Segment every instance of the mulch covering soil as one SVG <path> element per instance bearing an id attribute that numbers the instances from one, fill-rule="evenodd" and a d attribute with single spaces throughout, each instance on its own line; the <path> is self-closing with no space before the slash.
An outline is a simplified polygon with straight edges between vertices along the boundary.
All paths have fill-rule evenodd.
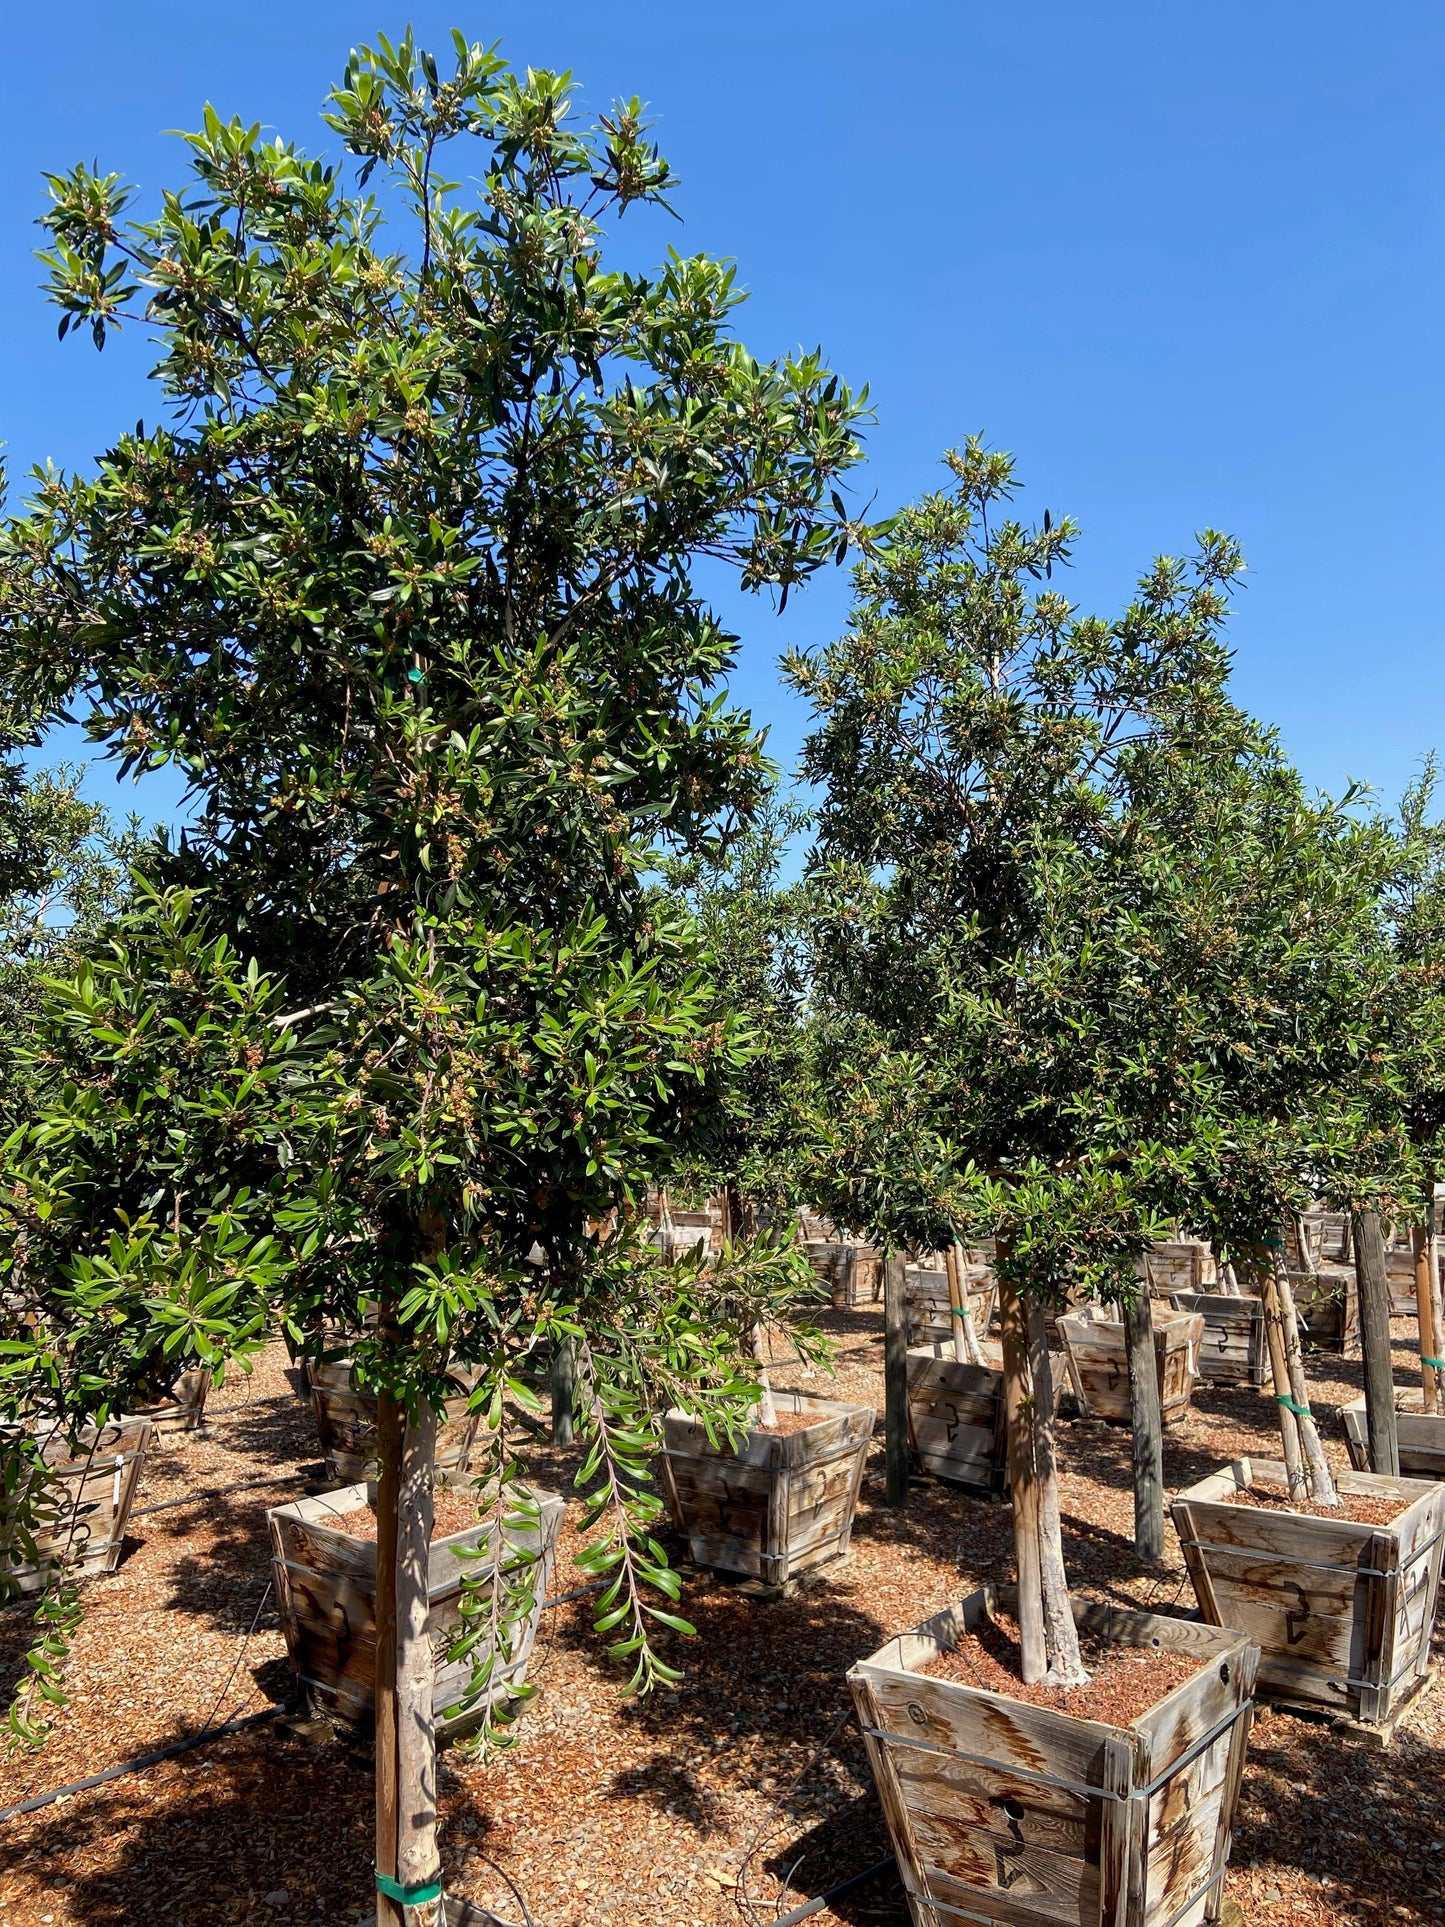
<path id="1" fill-rule="evenodd" d="M 516 1748 L 487 1764 L 447 1750 L 440 1771 L 441 1842 L 449 1889 L 521 1923 L 520 1895 L 537 1927 L 756 1927 L 884 1858 L 889 1848 L 844 1678 L 850 1663 L 984 1582 L 1011 1578 L 1009 1511 L 938 1484 L 915 1485 L 906 1513 L 883 1508 L 882 1425 L 873 1442 L 850 1557 L 789 1599 L 766 1603 L 727 1583 L 689 1572 L 682 1609 L 702 1634 L 671 1649 L 686 1675 L 676 1689 L 631 1702 L 592 1632 L 587 1598 L 546 1612 L 531 1674 L 540 1692 L 520 1717 Z M 0 1801 L 11 1804 L 235 1716 L 294 1698 L 274 1609 L 264 1511 L 324 1482 L 311 1416 L 277 1351 L 214 1394 L 207 1432 L 165 1439 L 146 1466 L 136 1514 L 120 1571 L 91 1585 L 70 1676 L 72 1696 L 43 1754 L 0 1759 Z M 271 1724 L 216 1740 L 180 1758 L 7 1823 L 0 1838 L 0 1927 L 214 1927 L 269 1922 L 349 1927 L 370 1905 L 372 1784 L 365 1742 L 344 1734 L 316 1740 Z M 1252 1927 L 1445 1920 L 1445 1689 L 1416 1704 L 1386 1754 L 1284 1713 L 1261 1710 L 1253 1730 L 1227 1891 Z M 1065 1553 L 1075 1590 L 1100 1600 L 1182 1613 L 1194 1604 L 1172 1532 L 1164 1571 L 1146 1575 L 1133 1555 L 1128 1430 L 1065 1418 L 1060 1427 Z M 1178 1491 L 1240 1456 L 1280 1456 L 1268 1394 L 1203 1386 L 1191 1416 L 1165 1442 L 1166 1484 Z M 780 1366 L 778 1388 L 881 1405 L 882 1318 L 861 1311 L 824 1315 L 843 1350 L 835 1376 Z M 1338 1407 L 1360 1392 L 1359 1363 L 1315 1355 L 1310 1386 L 1333 1465 L 1346 1469 Z M 905 1927 L 904 1903 L 890 1877 L 813 1916 L 818 1927 Z M 29 1637 L 25 1607 L 0 1610 L 0 1672 L 11 1678 Z M 533 1483 L 567 1492 L 576 1454 L 530 1453 Z M 573 1499 L 554 1586 L 576 1586 Z M 1395 1325 L 1398 1383 L 1410 1385 L 1414 1325 Z M 208 1500 L 196 1494 L 248 1481 L 264 1482 Z"/>
<path id="2" fill-rule="evenodd" d="M 1240 1488 L 1228 1496 L 1228 1503 L 1248 1508 L 1296 1514 L 1344 1523 L 1371 1525 L 1389 1525 L 1409 1507 L 1397 1497 L 1379 1498 L 1356 1492 L 1340 1491 L 1338 1506 L 1331 1507 L 1306 1499 L 1292 1500 L 1287 1494 L 1260 1487 Z"/>
<path id="3" fill-rule="evenodd" d="M 454 1492 L 439 1488 L 433 1495 L 434 1514 L 431 1539 L 445 1538 L 464 1531 L 477 1523 L 480 1516 L 478 1506 L 468 1498 Z M 325 1522 L 349 1536 L 374 1542 L 377 1537 L 377 1515 L 370 1505 L 362 1505 Z"/>
<path id="4" fill-rule="evenodd" d="M 916 1670 L 932 1676 L 1070 1714 L 1075 1717 L 1125 1727 L 1202 1669 L 1204 1662 L 1196 1657 L 1119 1646 L 1088 1636 L 1081 1639 L 1081 1659 L 1090 1679 L 1075 1687 L 1023 1683 L 1017 1632 L 1006 1622 L 983 1626 Z"/>

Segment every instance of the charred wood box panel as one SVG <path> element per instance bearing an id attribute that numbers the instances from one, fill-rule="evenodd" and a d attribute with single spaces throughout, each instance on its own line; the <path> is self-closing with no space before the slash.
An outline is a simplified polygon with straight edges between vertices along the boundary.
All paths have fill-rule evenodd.
<path id="1" fill-rule="evenodd" d="M 1400 1472 L 1406 1478 L 1445 1480 L 1445 1414 L 1429 1415 L 1418 1409 L 1420 1393 L 1397 1395 L 1397 1432 Z M 1365 1399 L 1361 1397 L 1345 1406 L 1341 1414 L 1351 1462 L 1356 1471 L 1369 1471 L 1368 1440 Z"/>
<path id="2" fill-rule="evenodd" d="M 1199 1376 L 1207 1381 L 1263 1386 L 1270 1367 L 1261 1299 L 1252 1295 L 1237 1296 L 1189 1291 L 1175 1291 L 1170 1300 L 1176 1309 L 1201 1316 L 1205 1324 L 1198 1357 Z"/>
<path id="3" fill-rule="evenodd" d="M 1058 1326 L 1066 1351 L 1072 1385 L 1082 1414 L 1128 1424 L 1131 1419 L 1127 1354 L 1122 1322 L 1092 1314 L 1060 1317 Z M 1205 1321 L 1200 1314 L 1183 1312 L 1154 1318 L 1154 1337 L 1162 1422 L 1166 1428 L 1179 1422 L 1188 1413 L 1199 1368 Z"/>
<path id="4" fill-rule="evenodd" d="M 809 1238 L 804 1245 L 815 1273 L 829 1285 L 832 1308 L 839 1310 L 880 1309 L 883 1303 L 883 1263 L 881 1253 L 873 1246 Z"/>
<path id="5" fill-rule="evenodd" d="M 42 1463 L 26 1472 L 25 1505 L 34 1504 L 30 1525 L 32 1544 L 23 1543 L 14 1502 L 0 1499 L 0 1569 L 6 1583 L 25 1595 L 40 1592 L 57 1576 L 86 1579 L 114 1572 L 120 1560 L 126 1526 L 155 1428 L 147 1417 L 127 1416 L 83 1433 L 75 1445 L 61 1436 L 42 1447 Z"/>
<path id="6" fill-rule="evenodd" d="M 350 1360 L 342 1359 L 308 1364 L 311 1401 L 328 1475 L 346 1483 L 376 1476 L 377 1395 L 353 1388 Z M 467 1472 L 481 1434 L 481 1414 L 469 1411 L 467 1390 L 447 1400 L 438 1422 L 435 1463 L 439 1471 Z"/>
<path id="7" fill-rule="evenodd" d="M 1352 1266 L 1326 1265 L 1316 1273 L 1289 1271 L 1289 1279 L 1306 1346 L 1339 1355 L 1356 1354 L 1359 1348 L 1359 1316 L 1357 1282 Z"/>
<path id="8" fill-rule="evenodd" d="M 956 1320 L 951 1303 L 946 1269 L 941 1266 L 908 1266 L 905 1271 L 905 1306 L 907 1343 L 911 1348 L 945 1343 L 951 1347 Z M 964 1300 L 976 1333 L 982 1339 L 989 1329 L 998 1292 L 990 1267 L 965 1259 L 963 1281 Z"/>
<path id="9" fill-rule="evenodd" d="M 1261 1648 L 1258 1691 L 1301 1706 L 1341 1714 L 1368 1726 L 1385 1725 L 1425 1681 L 1441 1566 L 1445 1486 L 1354 1471 L 1338 1475 L 1340 1491 L 1399 1500 L 1399 1514 L 1385 1527 L 1232 1503 L 1236 1490 L 1255 1488 L 1276 1499 L 1287 1493 L 1286 1470 L 1280 1461 L 1241 1460 L 1176 1497 L 1171 1510 L 1199 1606 L 1206 1622 L 1245 1634 Z"/>
<path id="10" fill-rule="evenodd" d="M 1094 1721 L 928 1675 L 919 1669 L 1000 1610 L 1013 1612 L 1014 1590 L 987 1587 L 889 1643 L 850 1671 L 849 1680 L 915 1927 L 951 1927 L 960 1919 L 1018 1927 L 1190 1927 L 1217 1914 L 1251 1718 L 1257 1649 L 1234 1633 L 1168 1618 L 1071 1600 L 1080 1629 L 1120 1645 L 1198 1656 L 1198 1670 L 1125 1728 Z"/>
<path id="11" fill-rule="evenodd" d="M 467 1731 L 484 1717 L 486 1709 L 522 1683 L 551 1576 L 564 1503 L 560 1496 L 533 1490 L 539 1516 L 535 1524 L 505 1527 L 499 1559 L 495 1521 L 486 1519 L 430 1544 L 428 1633 L 437 1659 L 432 1702 L 440 1736 Z M 376 1542 L 341 1531 L 336 1521 L 369 1503 L 365 1481 L 268 1511 L 274 1584 L 283 1633 L 294 1670 L 316 1711 L 352 1723 L 369 1721 L 374 1715 Z M 526 1554 L 537 1554 L 531 1568 L 532 1610 L 511 1632 L 508 1645 L 479 1701 L 444 1722 L 444 1714 L 461 1707 L 471 1688 L 473 1661 L 446 1659 L 461 1623 L 463 1585 L 485 1602 L 500 1570 L 526 1571 Z"/>
<path id="12" fill-rule="evenodd" d="M 734 1451 L 722 1434 L 714 1445 L 700 1422 L 675 1409 L 665 1416 L 662 1470 L 669 1509 L 698 1565 L 756 1578 L 768 1586 L 782 1586 L 812 1568 L 842 1556 L 849 1544 L 863 1468 L 877 1416 L 872 1408 L 777 1391 L 773 1398 L 779 1414 L 804 1413 L 815 1422 L 793 1433 L 753 1430 Z"/>

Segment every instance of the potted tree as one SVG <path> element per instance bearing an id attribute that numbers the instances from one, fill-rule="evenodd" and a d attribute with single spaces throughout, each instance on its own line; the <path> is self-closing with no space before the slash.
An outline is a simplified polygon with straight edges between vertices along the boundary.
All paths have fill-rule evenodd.
<path id="1" fill-rule="evenodd" d="M 55 478 L 5 531 L 0 580 L 8 675 L 54 707 L 76 704 L 122 769 L 174 759 L 191 781 L 195 818 L 182 847 L 155 852 L 153 922 L 122 942 L 104 1011 L 74 1004 L 88 1077 L 64 1115 L 77 1162 L 106 1161 L 105 1081 L 142 1079 L 153 1129 L 185 1121 L 174 1072 L 198 1037 L 224 1059 L 204 1101 L 261 1166 L 245 1186 L 181 1159 L 147 1235 L 159 1262 L 142 1280 L 119 1230 L 119 1260 L 86 1288 L 134 1304 L 192 1263 L 227 1293 L 225 1345 L 279 1315 L 300 1347 L 329 1322 L 377 1399 L 377 1921 L 430 1923 L 442 1902 L 434 1816 L 433 1658 L 427 1632 L 435 1418 L 457 1366 L 480 1373 L 471 1399 L 496 1434 L 487 1504 L 499 1527 L 515 1508 L 504 1412 L 533 1356 L 570 1346 L 601 1623 L 641 1689 L 665 1676 L 678 1582 L 655 1550 L 651 1411 L 677 1399 L 741 1416 L 758 1391 L 732 1326 L 618 1253 L 614 1234 L 712 1103 L 716 1071 L 748 1048 L 714 994 L 697 928 L 652 888 L 659 840 L 682 849 L 753 809 L 766 773 L 759 736 L 718 694 L 734 643 L 691 586 L 697 553 L 734 564 L 746 587 L 796 587 L 852 539 L 835 490 L 857 455 L 861 406 L 815 356 L 760 365 L 731 340 L 732 270 L 709 259 L 673 260 L 651 279 L 602 272 L 606 221 L 670 193 L 671 176 L 631 102 L 580 129 L 563 75 L 513 75 L 498 55 L 459 38 L 448 74 L 407 38 L 354 54 L 327 115 L 348 160 L 333 169 L 212 113 L 190 142 L 193 179 L 147 223 L 128 219 L 129 189 L 84 167 L 52 182 L 52 290 L 65 322 L 103 336 L 139 305 L 160 337 L 165 425 L 123 437 L 88 476 Z M 118 1159 L 112 1187 L 77 1189 L 53 1231 L 59 1291 L 81 1290 L 76 1247 L 138 1204 Z M 448 148 L 480 193 L 475 207 L 443 176 Z M 150 1025 L 175 1015 L 183 1040 L 158 1053 Z M 378 208 L 400 214 L 405 234 L 382 238 Z"/>

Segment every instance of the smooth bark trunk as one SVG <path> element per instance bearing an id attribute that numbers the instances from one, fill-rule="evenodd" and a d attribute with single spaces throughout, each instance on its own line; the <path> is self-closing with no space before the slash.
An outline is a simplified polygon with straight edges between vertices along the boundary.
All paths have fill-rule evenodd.
<path id="1" fill-rule="evenodd" d="M 1164 1551 L 1164 1496 L 1162 1414 L 1147 1271 L 1141 1259 L 1137 1269 L 1134 1292 L 1122 1307 L 1129 1375 L 1136 1553 L 1151 1566 L 1162 1563 Z"/>
<path id="2" fill-rule="evenodd" d="M 1037 1478 L 1032 1418 L 1033 1392 L 1029 1370 L 1027 1338 L 1021 1301 L 1003 1266 L 1004 1251 L 999 1249 L 998 1285 L 1005 1396 L 1006 1435 L 1016 1555 L 1021 1663 L 1024 1684 L 1041 1682 L 1048 1670 L 1048 1651 L 1044 1619 L 1039 1487 Z"/>
<path id="3" fill-rule="evenodd" d="M 1295 1221 L 1297 1242 L 1300 1254 L 1301 1268 L 1313 1275 L 1317 1274 L 1318 1268 L 1313 1246 L 1313 1242 L 1303 1216 L 1296 1216 Z"/>
<path id="4" fill-rule="evenodd" d="M 954 1354 L 958 1362 L 980 1365 L 984 1362 L 978 1335 L 974 1327 L 968 1301 L 965 1266 L 962 1245 L 956 1241 L 945 1254 L 949 1290 Z"/>
<path id="5" fill-rule="evenodd" d="M 1294 1414 L 1305 1460 L 1310 1496 L 1318 1504 L 1335 1507 L 1339 1502 L 1310 1403 L 1297 1315 L 1282 1252 L 1276 1271 L 1276 1288 L 1280 1310 L 1291 1396 L 1296 1410 Z"/>
<path id="6" fill-rule="evenodd" d="M 555 1344 L 550 1370 L 551 1412 L 551 1432 L 554 1445 L 570 1446 L 574 1440 L 575 1361 L 573 1342 L 567 1338 L 559 1338 Z"/>
<path id="7" fill-rule="evenodd" d="M 436 1744 L 433 1709 L 435 1657 L 427 1629 L 429 1610 L 429 1558 L 434 1509 L 436 1414 L 423 1403 L 415 1420 L 408 1418 L 403 1439 L 396 1560 L 396 1709 L 398 1770 L 397 1879 L 408 1889 L 422 1888 L 441 1879 L 436 1833 Z M 441 1918 L 442 1901 L 434 1899 L 405 1907 L 406 1927 L 430 1927 Z"/>
<path id="8" fill-rule="evenodd" d="M 1364 1372 L 1369 1459 L 1371 1471 L 1398 1478 L 1399 1467 L 1390 1324 L 1390 1300 L 1383 1239 L 1377 1212 L 1367 1211 L 1353 1214 L 1352 1222 Z"/>
<path id="9" fill-rule="evenodd" d="M 1038 1522 L 1041 1602 L 1048 1667 L 1045 1678 L 1060 1686 L 1082 1685 L 1089 1677 L 1082 1662 L 1077 1629 L 1070 1606 L 1068 1582 L 1063 1557 L 1060 1501 L 1057 1468 L 1053 1366 L 1047 1345 L 1047 1324 L 1043 1308 L 1030 1299 L 1023 1308 L 1032 1397 L 1035 1469 L 1038 1483 Z"/>
<path id="10" fill-rule="evenodd" d="M 902 1508 L 908 1504 L 909 1464 L 907 1389 L 907 1337 L 904 1257 L 889 1255 L 885 1260 L 885 1343 L 884 1366 L 885 1414 L 885 1502 L 889 1507 Z"/>
<path id="11" fill-rule="evenodd" d="M 383 1392 L 378 1401 L 377 1556 L 375 1607 L 376 1645 L 375 1723 L 375 1863 L 378 1874 L 396 1880 L 398 1778 L 396 1698 L 396 1578 L 399 1495 L 404 1415 L 394 1398 Z M 375 1895 L 377 1927 L 404 1927 L 401 1905 L 378 1890 Z"/>
<path id="12" fill-rule="evenodd" d="M 1305 1472 L 1298 1424 L 1292 1409 L 1294 1403 L 1275 1271 L 1267 1268 L 1259 1280 L 1263 1316 L 1289 1493 L 1291 1501 L 1300 1502 L 1309 1497 L 1309 1481 Z"/>

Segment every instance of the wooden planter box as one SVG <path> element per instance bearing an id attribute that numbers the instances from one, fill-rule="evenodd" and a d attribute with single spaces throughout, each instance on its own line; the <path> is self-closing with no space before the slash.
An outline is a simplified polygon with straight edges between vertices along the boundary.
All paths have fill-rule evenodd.
<path id="1" fill-rule="evenodd" d="M 1233 1490 L 1255 1486 L 1279 1495 L 1287 1491 L 1285 1467 L 1280 1461 L 1241 1460 L 1175 1498 L 1172 1513 L 1201 1613 L 1209 1624 L 1234 1628 L 1260 1646 L 1259 1691 L 1311 1710 L 1338 1713 L 1369 1727 L 1388 1729 L 1427 1679 L 1445 1519 L 1445 1486 L 1351 1471 L 1338 1475 L 1340 1491 L 1399 1498 L 1399 1513 L 1388 1526 L 1369 1526 L 1293 1512 L 1265 1511 L 1228 1502 Z"/>
<path id="2" fill-rule="evenodd" d="M 1269 1359 L 1261 1299 L 1257 1296 L 1178 1291 L 1171 1294 L 1171 1302 L 1177 1310 L 1200 1315 L 1205 1323 L 1198 1359 L 1199 1376 L 1207 1381 L 1262 1387 L 1269 1373 Z"/>
<path id="3" fill-rule="evenodd" d="M 816 1421 L 793 1433 L 753 1431 L 735 1452 L 723 1436 L 713 1445 L 702 1423 L 675 1409 L 665 1416 L 661 1469 L 671 1517 L 688 1539 L 691 1558 L 700 1565 L 754 1578 L 769 1587 L 783 1587 L 803 1573 L 842 1556 L 847 1550 L 866 1457 L 876 1418 L 873 1408 L 789 1393 L 773 1393 L 779 1414 L 803 1412 Z"/>
<path id="4" fill-rule="evenodd" d="M 90 1431 L 75 1448 L 63 1437 L 43 1447 L 45 1497 L 43 1523 L 33 1529 L 34 1555 L 11 1539 L 4 1508 L 0 1508 L 0 1577 L 23 1594 L 40 1593 L 55 1575 L 84 1579 L 114 1572 L 121 1556 L 126 1525 L 155 1429 L 148 1417 L 127 1416 Z"/>
<path id="5" fill-rule="evenodd" d="M 1307 1347 L 1341 1355 L 1356 1352 L 1359 1346 L 1359 1324 L 1357 1283 L 1353 1267 L 1329 1266 L 1315 1273 L 1290 1271 L 1288 1275 L 1295 1306 L 1302 1326 L 1302 1336 Z"/>
<path id="6" fill-rule="evenodd" d="M 948 1927 L 978 1921 L 1016 1927 L 1186 1927 L 1217 1918 L 1250 1725 L 1257 1650 L 1240 1636 L 1193 1623 L 1073 1600 L 1076 1623 L 1119 1644 L 1198 1655 L 1199 1669 L 1128 1726 L 1119 1727 L 1030 1704 L 915 1670 L 1016 1598 L 1013 1589 L 987 1587 L 885 1645 L 848 1676 L 915 1927 Z"/>
<path id="7" fill-rule="evenodd" d="M 307 1363 L 307 1376 L 316 1425 L 329 1476 L 346 1483 L 375 1476 L 377 1401 L 376 1394 L 357 1390 L 351 1384 L 351 1361 L 344 1358 L 332 1361 Z M 469 1392 L 463 1391 L 446 1401 L 438 1423 L 435 1461 L 438 1471 L 467 1472 L 481 1432 L 481 1414 L 468 1411 Z"/>
<path id="8" fill-rule="evenodd" d="M 914 1457 L 926 1472 L 987 1495 L 1001 1494 L 1009 1489 L 1003 1374 L 999 1368 L 957 1362 L 950 1345 L 945 1353 L 926 1346 L 909 1351 L 907 1360 L 909 1438 Z M 1055 1414 L 1062 1394 L 1064 1374 L 1062 1358 L 1055 1354 L 1052 1374 Z"/>
<path id="9" fill-rule="evenodd" d="M 883 1260 L 876 1247 L 810 1238 L 804 1246 L 815 1273 L 829 1284 L 832 1307 L 839 1310 L 878 1309 L 883 1305 Z"/>
<path id="10" fill-rule="evenodd" d="M 212 1385 L 212 1373 L 205 1368 L 193 1368 L 181 1373 L 175 1381 L 170 1398 L 156 1403 L 137 1407 L 135 1415 L 149 1419 L 160 1434 L 197 1430 L 203 1421 L 205 1404 Z"/>
<path id="11" fill-rule="evenodd" d="M 1144 1256 L 1151 1290 L 1165 1296 L 1181 1291 L 1208 1291 L 1217 1284 L 1218 1270 L 1213 1251 L 1207 1243 L 1191 1240 L 1156 1242 Z"/>
<path id="12" fill-rule="evenodd" d="M 910 1347 L 945 1344 L 951 1351 L 955 1321 L 951 1305 L 947 1275 L 941 1264 L 936 1267 L 924 1265 L 908 1266 L 905 1271 L 905 1308 L 907 1343 Z M 964 1262 L 963 1292 L 975 1332 L 981 1341 L 989 1329 L 998 1290 L 991 1270 L 987 1265 Z"/>
<path id="13" fill-rule="evenodd" d="M 352 1722 L 368 1721 L 374 1716 L 376 1543 L 339 1530 L 333 1521 L 369 1502 L 365 1481 L 271 1510 L 266 1514 L 272 1542 L 274 1589 L 291 1664 L 315 1712 Z M 471 1660 L 447 1661 L 446 1649 L 461 1622 L 460 1601 L 464 1576 L 475 1589 L 483 1574 L 496 1572 L 481 1560 L 459 1558 L 458 1553 L 492 1542 L 494 1526 L 481 1520 L 457 1533 L 433 1540 L 430 1549 L 428 1635 L 438 1656 L 432 1702 L 440 1736 L 464 1732 L 479 1723 L 490 1706 L 523 1681 L 554 1564 L 555 1543 L 565 1504 L 560 1496 L 533 1491 L 541 1513 L 536 1526 L 506 1533 L 508 1551 L 541 1550 L 532 1570 L 533 1608 L 506 1665 L 497 1669 L 478 1703 L 444 1723 L 444 1714 L 464 1701 L 472 1678 Z"/>
<path id="14" fill-rule="evenodd" d="M 1400 1472 L 1406 1478 L 1445 1480 L 1445 1415 L 1428 1415 L 1411 1407 L 1419 1404 L 1421 1395 L 1417 1393 L 1396 1395 L 1396 1419 Z M 1362 1397 L 1344 1406 L 1341 1413 L 1351 1462 L 1356 1471 L 1368 1471 L 1368 1443 L 1365 1401 Z M 1411 1401 L 1402 1405 L 1401 1398 Z"/>
<path id="15" fill-rule="evenodd" d="M 1127 1353 L 1122 1322 L 1100 1316 L 1092 1307 L 1089 1312 L 1061 1317 L 1057 1323 L 1066 1349 L 1071 1381 L 1082 1415 L 1125 1423 L 1131 1422 Z M 1163 1426 L 1177 1424 L 1188 1412 L 1198 1374 L 1205 1321 L 1200 1314 L 1183 1312 L 1154 1318 L 1154 1339 Z"/>

